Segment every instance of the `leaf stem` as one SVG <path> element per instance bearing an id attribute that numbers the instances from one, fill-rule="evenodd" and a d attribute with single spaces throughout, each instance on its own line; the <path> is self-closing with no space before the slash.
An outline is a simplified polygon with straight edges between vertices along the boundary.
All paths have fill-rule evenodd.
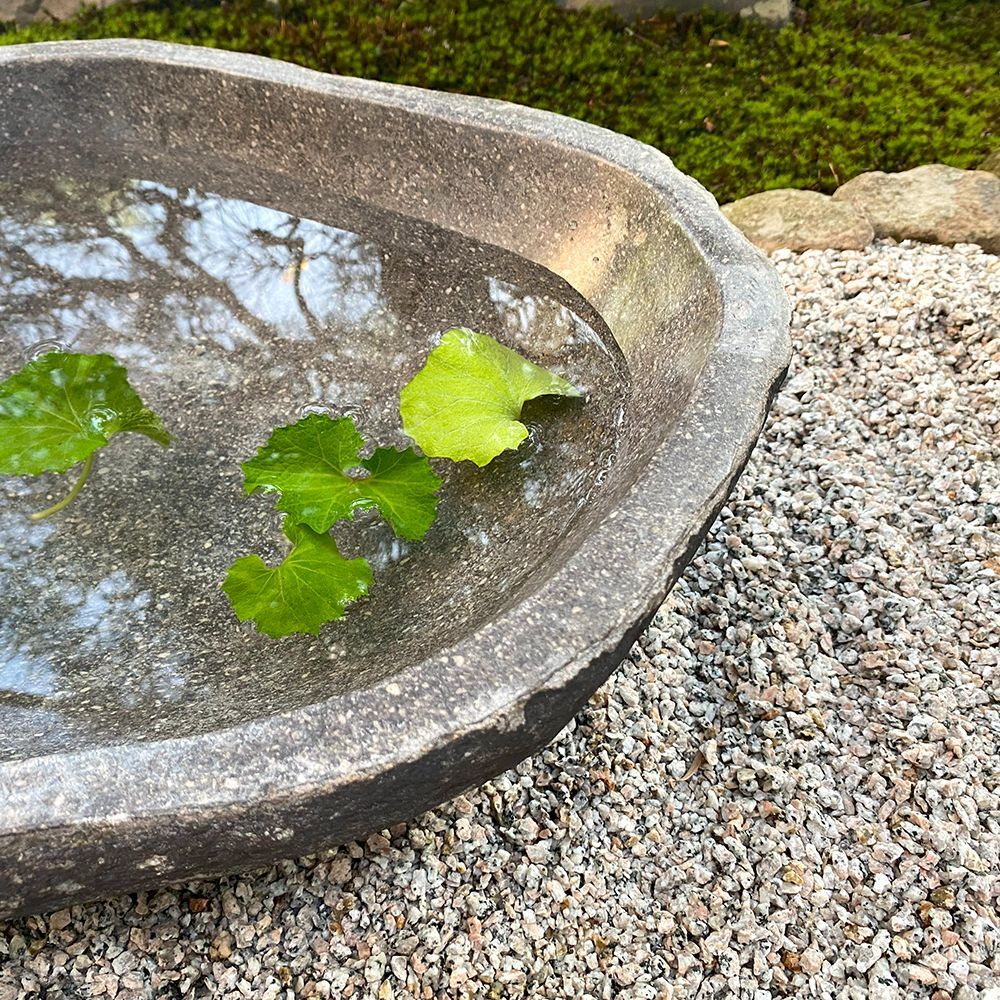
<path id="1" fill-rule="evenodd" d="M 93 453 L 85 460 L 81 474 L 67 495 L 50 507 L 44 510 L 30 515 L 31 521 L 41 521 L 59 512 L 69 505 L 79 494 L 85 485 L 93 464 L 95 455 Z"/>

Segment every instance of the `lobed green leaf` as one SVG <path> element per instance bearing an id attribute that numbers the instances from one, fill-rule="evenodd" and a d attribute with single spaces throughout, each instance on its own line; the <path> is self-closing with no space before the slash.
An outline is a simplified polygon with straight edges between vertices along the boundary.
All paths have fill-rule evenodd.
<path id="1" fill-rule="evenodd" d="M 128 381 L 126 370 L 111 355 L 50 352 L 32 361 L 0 384 L 0 474 L 35 475 L 45 472 L 64 472 L 106 445 L 115 434 L 126 432 L 140 433 L 166 447 L 172 439 L 158 417 L 146 407 Z"/>
<path id="2" fill-rule="evenodd" d="M 488 336 L 461 327 L 445 331 L 439 344 L 431 351 L 423 368 L 403 389 L 400 396 L 400 409 L 405 433 L 429 456 L 471 461 L 483 467 L 505 450 L 516 449 L 527 436 L 527 427 L 518 419 L 525 402 L 543 395 L 580 396 L 580 390 L 564 379 L 537 365 Z"/>
<path id="3" fill-rule="evenodd" d="M 239 559 L 232 565 L 222 586 L 239 620 L 252 620 L 261 632 L 273 638 L 280 638 L 294 633 L 317 634 L 324 623 L 342 618 L 347 605 L 366 593 L 372 582 L 371 570 L 365 558 L 345 559 L 330 536 L 286 519 L 284 530 L 293 547 L 278 567 L 268 567 L 258 555 L 250 555 Z"/>
<path id="4" fill-rule="evenodd" d="M 411 449 L 378 448 L 369 459 L 358 458 L 364 442 L 349 416 L 335 420 L 324 414 L 311 414 L 292 425 L 276 429 L 254 458 L 243 464 L 247 496 L 258 490 L 281 493 L 276 507 L 317 532 L 327 531 L 336 521 L 352 518 L 355 511 L 376 507 L 398 536 L 411 541 L 421 539 L 435 519 L 440 478 L 434 473 L 428 460 Z"/>

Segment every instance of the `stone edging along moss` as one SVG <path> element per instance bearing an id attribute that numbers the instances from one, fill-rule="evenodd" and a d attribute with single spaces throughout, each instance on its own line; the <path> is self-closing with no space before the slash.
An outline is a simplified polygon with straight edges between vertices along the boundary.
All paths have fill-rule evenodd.
<path id="1" fill-rule="evenodd" d="M 958 243 L 976 243 L 989 253 L 1000 254 L 1000 150 L 995 151 L 976 170 L 964 170 L 940 164 L 929 164 L 899 173 L 868 172 L 858 175 L 829 195 L 807 190 L 779 189 L 765 191 L 722 206 L 722 211 L 753 243 L 766 252 L 782 248 L 798 251 L 810 249 L 863 249 L 877 237 L 951 245 Z"/>

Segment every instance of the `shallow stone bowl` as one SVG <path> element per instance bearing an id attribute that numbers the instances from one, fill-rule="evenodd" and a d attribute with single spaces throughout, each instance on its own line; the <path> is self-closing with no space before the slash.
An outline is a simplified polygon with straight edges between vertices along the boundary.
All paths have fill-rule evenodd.
<path id="1" fill-rule="evenodd" d="M 471 248 L 484 247 L 514 273 L 531 273 L 542 291 L 519 302 L 566 301 L 610 342 L 621 371 L 601 387 L 616 416 L 614 451 L 572 517 L 506 525 L 504 564 L 520 569 L 496 592 L 489 572 L 463 592 L 452 577 L 439 595 L 443 612 L 414 620 L 404 591 L 390 626 L 374 623 L 378 642 L 356 641 L 365 666 L 352 671 L 351 654 L 307 641 L 269 647 L 247 627 L 179 620 L 203 661 L 228 680 L 211 699 L 195 686 L 107 705 L 71 677 L 35 735 L 31 704 L 4 700 L 4 664 L 0 662 L 0 732 L 6 725 L 8 754 L 0 754 L 0 914 L 16 914 L 172 881 L 263 864 L 359 837 L 415 815 L 515 764 L 551 739 L 622 660 L 691 557 L 747 461 L 789 357 L 789 309 L 772 268 L 721 215 L 713 198 L 654 149 L 588 124 L 504 103 L 329 76 L 252 56 L 148 42 L 104 41 L 11 46 L 0 49 L 0 132 L 5 163 L 28 165 L 58 156 L 142 162 L 239 163 L 241 172 L 215 174 L 233 197 L 243 175 L 257 204 L 295 177 L 295 216 L 321 218 L 332 210 L 412 221 L 403 229 Z M 128 677 L 131 660 L 165 639 L 136 625 L 105 667 Z M 113 473 L 86 490 L 67 519 L 114 507 Z M 571 429 L 602 409 L 553 409 L 552 421 Z M 176 511 L 165 506 L 143 529 L 150 547 Z M 9 629 L 29 631 L 28 620 L 7 609 Z M 467 556 L 462 571 L 476 581 L 477 559 Z M 62 704 L 76 728 L 58 728 Z M 349 357 L 365 362 L 363 345 L 350 345 Z M 70 712 L 83 703 L 93 725 Z"/>

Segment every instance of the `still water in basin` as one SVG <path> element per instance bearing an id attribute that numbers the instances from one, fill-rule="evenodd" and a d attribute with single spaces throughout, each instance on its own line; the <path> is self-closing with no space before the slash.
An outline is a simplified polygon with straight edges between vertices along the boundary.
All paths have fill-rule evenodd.
<path id="1" fill-rule="evenodd" d="M 622 360 L 600 318 L 569 286 L 540 266 L 433 226 L 308 192 L 287 177 L 240 178 L 238 164 L 172 161 L 168 167 L 146 157 L 82 155 L 71 163 L 31 150 L 5 154 L 0 174 L 0 379 L 9 376 L 33 356 L 53 348 L 113 354 L 176 439 L 168 452 L 139 435 L 121 435 L 101 453 L 82 497 L 60 515 L 36 525 L 26 518 L 65 492 L 72 477 L 0 478 L 0 761 L 128 739 L 154 739 L 205 731 L 296 706 L 374 682 L 460 638 L 513 602 L 524 581 L 566 535 L 616 459 L 627 388 Z M 586 401 L 543 399 L 527 406 L 530 440 L 485 469 L 434 461 L 444 481 L 439 519 L 422 543 L 401 543 L 372 512 L 333 531 L 345 556 L 367 555 L 376 579 L 370 595 L 318 636 L 272 640 L 237 622 L 219 586 L 233 559 L 255 551 L 272 563 L 284 552 L 279 518 L 268 497 L 243 498 L 240 461 L 251 456 L 273 428 L 313 411 L 352 415 L 369 442 L 404 447 L 397 397 L 444 329 L 460 324 L 492 335 L 584 388 Z"/>

